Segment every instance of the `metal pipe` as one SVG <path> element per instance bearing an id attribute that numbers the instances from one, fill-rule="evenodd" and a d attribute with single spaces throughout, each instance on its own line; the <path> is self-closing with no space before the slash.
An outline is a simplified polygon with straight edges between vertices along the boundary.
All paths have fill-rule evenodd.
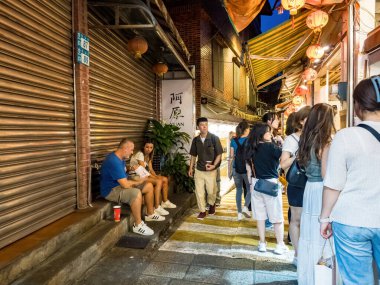
<path id="1" fill-rule="evenodd" d="M 258 86 L 257 89 L 258 90 L 260 90 L 273 83 L 286 77 L 287 75 L 288 74 L 284 74 L 280 76 L 275 78 L 272 80 L 264 84 Z"/>
<path id="2" fill-rule="evenodd" d="M 348 8 L 348 19 L 347 23 L 348 27 L 347 40 L 347 94 L 347 108 L 346 123 L 347 127 L 353 126 L 353 116 L 354 112 L 353 107 L 353 100 L 354 78 L 354 40 L 355 42 L 354 35 L 354 1 L 350 1 Z"/>
<path id="3" fill-rule="evenodd" d="M 95 26 L 91 26 L 90 29 L 153 29 L 155 26 L 152 24 L 134 24 L 129 25 L 107 25 Z"/>

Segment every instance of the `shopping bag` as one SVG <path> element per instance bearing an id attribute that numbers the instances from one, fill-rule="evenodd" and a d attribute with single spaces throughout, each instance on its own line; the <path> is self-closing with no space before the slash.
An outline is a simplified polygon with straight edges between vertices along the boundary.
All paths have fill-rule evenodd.
<path id="1" fill-rule="evenodd" d="M 329 240 L 328 238 L 331 249 L 332 255 L 329 257 L 324 257 L 324 251 L 327 239 L 326 241 L 325 239 L 324 247 L 323 245 L 321 256 L 316 265 L 314 265 L 314 285 L 335 285 L 336 283 L 336 268 L 335 257 L 330 238 Z"/>

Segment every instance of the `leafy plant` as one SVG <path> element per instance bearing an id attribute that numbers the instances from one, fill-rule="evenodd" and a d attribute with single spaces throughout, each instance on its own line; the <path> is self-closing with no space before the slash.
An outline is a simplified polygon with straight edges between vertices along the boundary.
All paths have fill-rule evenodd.
<path id="1" fill-rule="evenodd" d="M 188 160 L 185 154 L 178 152 L 174 152 L 176 153 L 169 154 L 162 169 L 162 174 L 168 176 L 172 176 L 175 181 L 176 189 L 180 192 L 184 191 L 193 192 L 195 187 L 194 180 L 193 178 L 188 176 L 188 169 L 189 167 L 187 163 Z"/>
<path id="2" fill-rule="evenodd" d="M 156 120 L 148 120 L 148 126 L 146 134 L 146 137 L 150 139 L 154 145 L 155 153 L 159 155 L 167 156 L 170 151 L 175 148 L 178 149 L 184 149 L 183 146 L 186 142 L 187 144 L 190 140 L 190 135 L 184 132 L 181 132 L 179 127 L 171 124 L 162 123 Z"/>

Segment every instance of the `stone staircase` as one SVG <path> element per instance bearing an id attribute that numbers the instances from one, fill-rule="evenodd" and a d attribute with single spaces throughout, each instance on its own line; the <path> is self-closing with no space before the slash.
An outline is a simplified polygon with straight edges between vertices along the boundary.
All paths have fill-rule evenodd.
<path id="1" fill-rule="evenodd" d="M 172 195 L 171 200 L 179 206 L 175 209 L 170 209 L 170 214 L 164 222 L 148 223 L 156 233 L 150 237 L 136 235 L 130 231 L 133 220 L 128 210 L 123 207 L 121 222 L 115 223 L 111 217 L 112 212 L 111 203 L 104 201 L 97 201 L 92 208 L 75 212 L 13 244 L 0 250 L 0 284 L 50 285 L 61 284 L 73 284 L 86 271 L 92 266 L 111 248 L 123 237 L 123 240 L 147 239 L 146 243 L 157 243 L 160 237 L 170 226 L 187 209 L 195 203 L 194 195 L 187 193 L 181 193 Z"/>

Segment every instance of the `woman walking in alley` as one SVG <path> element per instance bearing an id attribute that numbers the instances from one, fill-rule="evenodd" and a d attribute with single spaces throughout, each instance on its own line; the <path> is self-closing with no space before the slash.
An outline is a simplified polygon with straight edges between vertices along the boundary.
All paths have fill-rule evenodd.
<path id="1" fill-rule="evenodd" d="M 292 132 L 290 133 L 286 130 L 288 135 L 285 140 L 283 145 L 281 158 L 280 159 L 280 165 L 283 170 L 287 171 L 294 161 L 298 152 L 299 146 L 299 142 L 303 127 L 312 107 L 306 106 L 295 113 L 292 113 L 294 117 L 292 121 Z M 303 201 L 304 188 L 297 185 L 288 184 L 287 188 L 287 192 L 288 200 L 290 206 L 291 216 L 289 227 L 289 233 L 293 246 L 295 250 L 295 256 L 293 262 L 294 265 L 297 265 L 297 252 L 300 228 L 300 221 L 302 209 Z M 290 116 L 287 120 L 291 120 Z"/>
<path id="2" fill-rule="evenodd" d="M 374 259 L 380 273 L 380 212 L 378 208 L 380 204 L 380 187 L 379 183 L 380 171 L 380 75 L 375 77 L 361 81 L 355 89 L 353 94 L 355 113 L 362 121 L 358 127 L 347 128 L 338 132 L 332 143 L 328 159 L 326 175 L 324 181 L 323 204 L 320 219 L 321 224 L 320 231 L 324 238 L 328 238 L 333 234 L 338 265 L 344 285 L 363 284 L 374 285 L 374 277 L 372 263 Z"/>
<path id="3" fill-rule="evenodd" d="M 252 200 L 252 209 L 254 218 L 257 220 L 257 227 L 260 240 L 258 248 L 259 252 L 266 252 L 265 229 L 265 222 L 267 218 L 273 224 L 277 243 L 274 253 L 280 255 L 289 251 L 283 241 L 284 231 L 284 221 L 282 209 L 282 197 L 280 187 L 278 180 L 278 175 L 279 159 L 281 155 L 281 148 L 271 142 L 271 129 L 266 123 L 256 123 L 253 127 L 248 137 L 246 149 L 246 156 L 252 163 L 252 171 L 256 178 L 252 178 L 251 190 Z M 275 186 L 271 189 L 276 189 L 277 195 L 273 196 L 253 190 L 260 179 L 265 184 L 271 184 Z"/>
<path id="4" fill-rule="evenodd" d="M 242 207 L 243 181 L 244 181 L 246 185 L 249 185 L 247 173 L 246 168 L 246 163 L 244 159 L 244 150 L 246 143 L 246 141 L 250 131 L 248 122 L 244 121 L 240 122 L 236 128 L 236 137 L 231 139 L 230 150 L 230 158 L 234 158 L 229 160 L 229 170 L 228 172 L 230 175 L 229 179 L 233 176 L 236 188 L 236 192 L 237 218 L 238 220 L 242 220 L 244 216 L 248 218 L 251 217 L 248 207 L 251 202 L 251 194 L 248 190 L 245 198 L 243 210 Z"/>
<path id="5" fill-rule="evenodd" d="M 305 167 L 307 179 L 303 200 L 303 205 L 301 217 L 300 236 L 298 246 L 298 261 L 297 265 L 298 281 L 298 285 L 310 285 L 314 284 L 314 265 L 319 261 L 324 244 L 324 240 L 319 233 L 319 225 L 318 218 L 321 210 L 322 204 L 323 178 L 325 173 L 328 151 L 332 138 L 332 136 L 335 132 L 333 107 L 327 104 L 321 103 L 313 106 L 302 130 L 299 146 L 298 157 L 300 166 Z M 330 254 L 332 250 L 326 246 L 325 253 Z"/>
<path id="6" fill-rule="evenodd" d="M 168 181 L 168 177 L 159 175 L 156 174 L 152 166 L 152 163 L 154 151 L 154 146 L 152 142 L 148 141 L 144 143 L 142 150 L 132 156 L 130 163 L 131 170 L 136 170 L 140 166 L 144 167 L 148 171 L 150 175 L 147 177 L 147 181 L 152 183 L 154 186 L 154 201 L 155 211 L 160 215 L 167 215 L 170 213 L 163 208 L 176 208 L 176 205 L 168 200 L 168 187 L 169 189 Z"/>

